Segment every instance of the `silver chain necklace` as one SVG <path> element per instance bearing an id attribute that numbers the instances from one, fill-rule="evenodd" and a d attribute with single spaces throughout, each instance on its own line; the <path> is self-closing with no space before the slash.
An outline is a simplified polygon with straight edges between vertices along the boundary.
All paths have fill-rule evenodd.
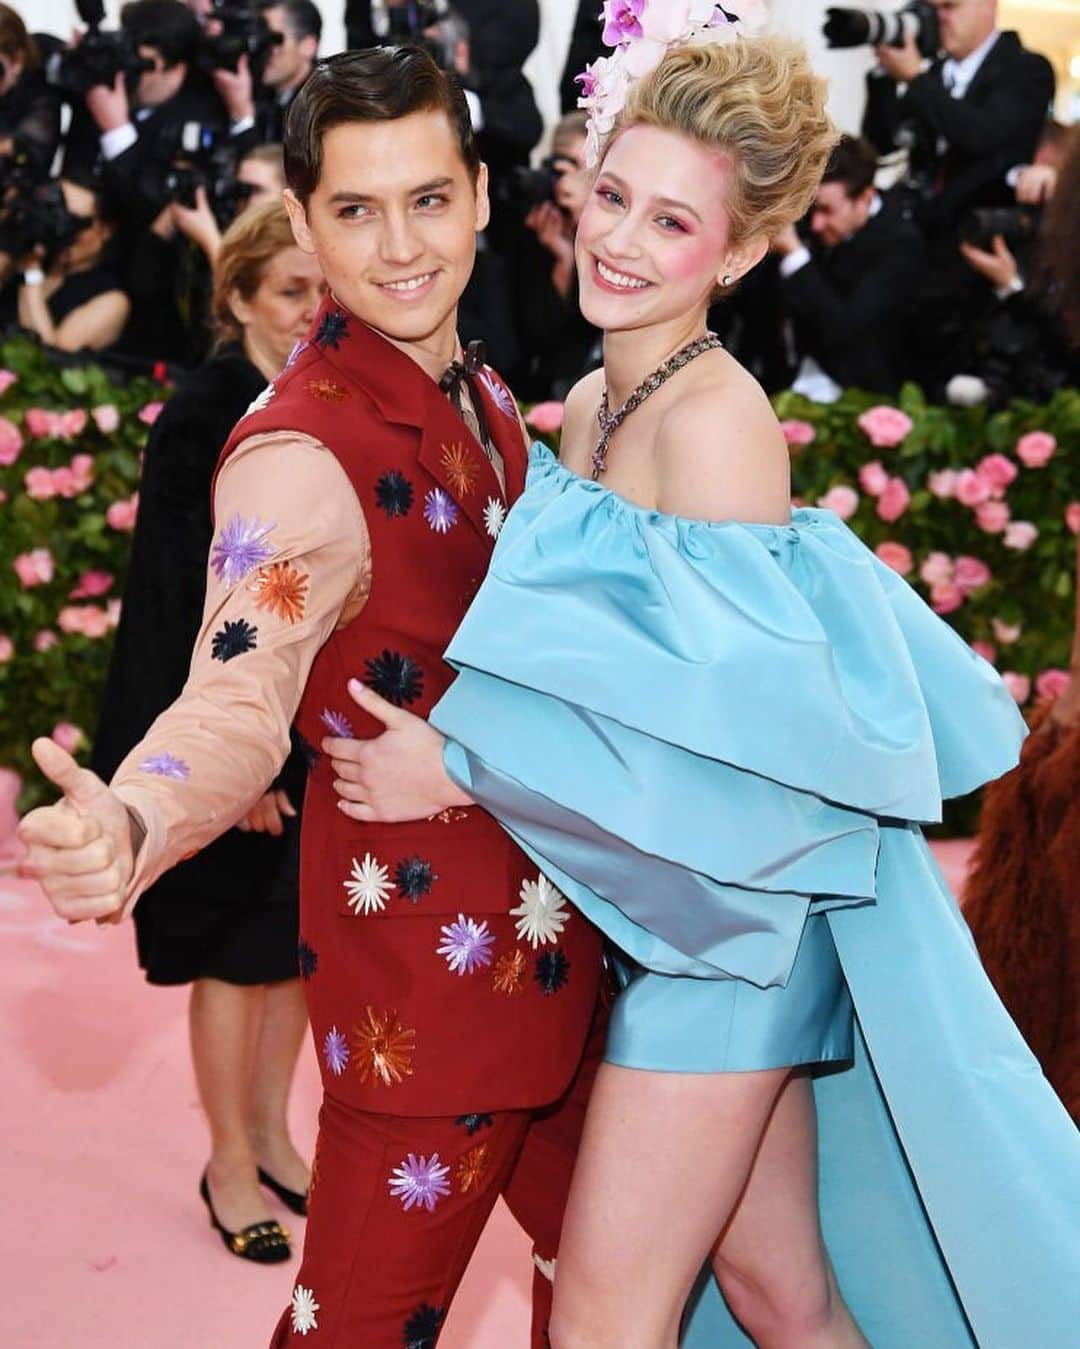
<path id="1" fill-rule="evenodd" d="M 608 391 L 605 385 L 597 415 L 601 435 L 592 456 L 592 479 L 597 480 L 606 468 L 607 453 L 612 436 L 625 419 L 673 375 L 698 356 L 709 350 L 721 348 L 723 344 L 714 333 L 709 332 L 679 350 L 645 378 L 631 393 L 622 405 L 612 413 L 609 408 Z"/>

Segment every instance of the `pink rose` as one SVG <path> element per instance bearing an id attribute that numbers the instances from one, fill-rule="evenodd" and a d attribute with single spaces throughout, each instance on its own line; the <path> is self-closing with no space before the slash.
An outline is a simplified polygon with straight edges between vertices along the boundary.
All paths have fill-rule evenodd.
<path id="1" fill-rule="evenodd" d="M 1008 624 L 996 617 L 991 620 L 991 626 L 996 640 L 1003 645 L 1010 645 L 1019 639 L 1022 631 L 1022 624 Z"/>
<path id="2" fill-rule="evenodd" d="M 23 447 L 23 438 L 17 426 L 7 418 L 0 417 L 0 466 L 10 466 L 18 457 Z"/>
<path id="3" fill-rule="evenodd" d="M 148 426 L 152 426 L 158 418 L 164 405 L 163 401 L 150 401 L 138 412 L 138 419 Z"/>
<path id="4" fill-rule="evenodd" d="M 84 609 L 81 632 L 86 636 L 94 639 L 103 637 L 110 629 L 110 625 L 106 611 L 99 607 L 92 605 L 86 605 Z"/>
<path id="5" fill-rule="evenodd" d="M 24 426 L 32 438 L 42 438 L 54 435 L 57 422 L 55 414 L 39 408 L 29 408 L 24 415 Z"/>
<path id="6" fill-rule="evenodd" d="M 1006 527 L 1010 520 L 1011 512 L 1007 503 L 999 501 L 986 501 L 975 508 L 976 521 L 980 528 L 989 533 L 1001 533 Z"/>
<path id="7" fill-rule="evenodd" d="M 52 475 L 53 486 L 58 494 L 68 500 L 78 495 L 78 487 L 75 476 L 70 467 L 63 467 L 53 470 Z"/>
<path id="8" fill-rule="evenodd" d="M 892 541 L 885 541 L 874 550 L 879 559 L 902 576 L 907 576 L 912 570 L 914 561 L 910 550 L 902 544 Z"/>
<path id="9" fill-rule="evenodd" d="M 51 737 L 59 746 L 70 754 L 74 755 L 84 740 L 84 734 L 79 727 L 69 722 L 59 722 L 53 729 Z"/>
<path id="10" fill-rule="evenodd" d="M 954 496 L 958 477 L 958 473 L 951 468 L 930 473 L 928 477 L 928 486 L 931 493 L 941 499 L 947 499 Z"/>
<path id="11" fill-rule="evenodd" d="M 987 584 L 991 578 L 991 571 L 984 563 L 977 559 L 966 555 L 961 555 L 956 558 L 953 577 L 953 582 L 965 595 Z"/>
<path id="12" fill-rule="evenodd" d="M 953 578 L 954 566 L 952 559 L 944 552 L 932 551 L 923 562 L 920 568 L 919 575 L 928 584 L 932 586 L 938 586 L 950 584 Z"/>
<path id="13" fill-rule="evenodd" d="M 116 431 L 120 422 L 119 412 L 114 404 L 104 404 L 92 409 L 91 415 L 97 427 L 102 434 L 109 435 Z"/>
<path id="14" fill-rule="evenodd" d="M 1045 704 L 1056 701 L 1068 688 L 1070 681 L 1070 673 L 1065 669 L 1051 668 L 1043 671 L 1035 680 L 1036 703 Z"/>
<path id="15" fill-rule="evenodd" d="M 33 500 L 48 500 L 57 495 L 57 490 L 52 473 L 49 469 L 42 466 L 35 466 L 24 475 L 24 485 L 27 493 Z"/>
<path id="16" fill-rule="evenodd" d="M 4 393 L 17 381 L 18 377 L 14 372 L 9 369 L 0 369 L 0 396 Z"/>
<path id="17" fill-rule="evenodd" d="M 900 444 L 912 430 L 913 422 L 907 415 L 898 409 L 883 404 L 867 410 L 858 419 L 858 424 L 876 448 L 893 448 Z"/>
<path id="18" fill-rule="evenodd" d="M 790 419 L 781 422 L 780 427 L 788 445 L 794 447 L 804 447 L 813 442 L 816 436 L 816 431 L 812 424 L 802 420 Z"/>
<path id="19" fill-rule="evenodd" d="M 113 575 L 103 570 L 91 570 L 84 573 L 80 578 L 76 586 L 70 593 L 70 598 L 74 599 L 83 598 L 94 598 L 106 594 L 111 588 L 115 579 Z"/>
<path id="20" fill-rule="evenodd" d="M 880 461 L 872 461 L 863 465 L 860 469 L 858 475 L 860 485 L 867 494 L 875 497 L 880 496 L 887 486 L 890 480 L 890 476 L 884 468 Z"/>
<path id="21" fill-rule="evenodd" d="M 133 530 L 137 514 L 138 500 L 137 492 L 130 500 L 113 502 L 108 508 L 106 514 L 106 520 L 108 525 L 115 530 L 120 531 Z"/>
<path id="22" fill-rule="evenodd" d="M 1039 535 L 1039 530 L 1033 523 L 1026 521 L 1013 521 L 1008 524 L 1005 530 L 1003 540 L 1006 547 L 1021 551 L 1025 551 L 1032 545 Z"/>
<path id="23" fill-rule="evenodd" d="M 94 472 L 93 474 L 94 463 L 93 456 L 81 452 L 72 458 L 70 467 L 74 477 L 77 491 L 81 493 L 89 489 L 93 482 Z"/>
<path id="24" fill-rule="evenodd" d="M 65 633 L 81 633 L 83 630 L 85 606 L 69 605 L 61 608 L 57 617 L 58 626 Z"/>
<path id="25" fill-rule="evenodd" d="M 88 419 L 86 411 L 80 408 L 64 412 L 57 417 L 55 425 L 55 434 L 62 439 L 69 439 L 81 435 L 86 427 Z"/>
<path id="26" fill-rule="evenodd" d="M 1080 534 L 1080 501 L 1075 501 L 1068 504 L 1065 509 L 1064 516 L 1067 527 L 1074 534 Z"/>
<path id="27" fill-rule="evenodd" d="M 38 548 L 16 556 L 12 562 L 23 589 L 42 584 L 48 584 L 54 577 L 54 562 L 51 552 L 46 548 Z"/>
<path id="28" fill-rule="evenodd" d="M 1030 678 L 1014 671 L 1004 671 L 1001 676 L 1004 683 L 1018 705 L 1022 705 L 1028 700 L 1031 690 L 1031 683 Z"/>
<path id="29" fill-rule="evenodd" d="M 964 602 L 964 593 L 954 584 L 950 582 L 931 586 L 931 604 L 936 613 L 943 615 L 950 613 L 961 607 Z"/>
<path id="30" fill-rule="evenodd" d="M 33 640 L 34 651 L 43 652 L 58 644 L 59 639 L 53 631 L 47 629 L 38 631 Z"/>
<path id="31" fill-rule="evenodd" d="M 990 483 L 971 469 L 964 469 L 956 477 L 954 496 L 963 504 L 970 507 L 975 507 L 991 498 L 992 490 Z"/>
<path id="32" fill-rule="evenodd" d="M 857 508 L 859 500 L 858 493 L 848 485 L 836 485 L 828 490 L 817 502 L 818 506 L 834 511 L 841 519 L 846 520 L 852 516 Z"/>
<path id="33" fill-rule="evenodd" d="M 1024 465 L 1029 468 L 1040 468 L 1046 465 L 1055 452 L 1057 445 L 1055 437 L 1044 431 L 1034 431 L 1026 434 L 1019 439 L 1016 446 L 1016 454 Z"/>
<path id="34" fill-rule="evenodd" d="M 997 649 L 992 643 L 986 641 L 973 641 L 971 644 L 972 649 L 980 656 L 989 663 L 992 664 L 996 661 Z"/>
<path id="35" fill-rule="evenodd" d="M 879 497 L 876 510 L 877 514 L 882 520 L 891 523 L 899 519 L 906 511 L 910 503 L 910 493 L 904 481 L 898 477 L 891 477 Z"/>
<path id="36" fill-rule="evenodd" d="M 556 401 L 545 401 L 537 404 L 530 409 L 525 419 L 528 425 L 542 433 L 549 434 L 559 431 L 563 425 L 564 415 L 564 403 Z"/>
<path id="37" fill-rule="evenodd" d="M 0 634 L 0 664 L 4 664 L 8 662 L 13 658 L 15 650 L 14 644 L 8 635 Z"/>
<path id="38" fill-rule="evenodd" d="M 976 474 L 988 483 L 994 493 L 1000 495 L 1018 477 L 1018 470 L 1013 462 L 1004 455 L 995 453 L 984 457 L 976 467 Z"/>

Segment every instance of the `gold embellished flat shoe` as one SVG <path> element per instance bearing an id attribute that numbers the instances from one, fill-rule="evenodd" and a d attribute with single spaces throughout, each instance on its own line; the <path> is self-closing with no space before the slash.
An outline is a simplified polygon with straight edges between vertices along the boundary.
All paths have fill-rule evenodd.
<path id="1" fill-rule="evenodd" d="M 250 1224 L 237 1233 L 229 1232 L 218 1220 L 211 1201 L 206 1172 L 204 1172 L 199 1185 L 199 1193 L 208 1210 L 212 1227 L 219 1232 L 225 1245 L 234 1255 L 259 1263 L 279 1263 L 291 1258 L 290 1232 L 274 1220 Z"/>

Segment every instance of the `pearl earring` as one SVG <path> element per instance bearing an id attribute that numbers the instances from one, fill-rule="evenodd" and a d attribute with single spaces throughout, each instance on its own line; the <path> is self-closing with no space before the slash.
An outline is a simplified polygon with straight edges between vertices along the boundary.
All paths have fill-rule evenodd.
<path id="1" fill-rule="evenodd" d="M 733 282 L 733 277 L 729 274 L 725 274 L 722 279 L 722 286 L 729 287 Z"/>

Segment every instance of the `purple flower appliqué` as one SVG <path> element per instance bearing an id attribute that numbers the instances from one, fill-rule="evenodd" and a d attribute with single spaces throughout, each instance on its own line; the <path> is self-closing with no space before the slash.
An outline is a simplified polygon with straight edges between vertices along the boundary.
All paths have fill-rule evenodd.
<path id="1" fill-rule="evenodd" d="M 414 1207 L 423 1207 L 432 1213 L 438 1200 L 450 1193 L 451 1188 L 447 1178 L 450 1167 L 440 1164 L 438 1152 L 429 1158 L 419 1157 L 411 1153 L 391 1174 L 389 1185 L 390 1193 L 401 1199 L 405 1212 Z"/>
<path id="2" fill-rule="evenodd" d="M 288 370 L 311 345 L 306 339 L 300 339 L 293 347 L 285 363 L 284 369 Z"/>
<path id="3" fill-rule="evenodd" d="M 440 927 L 445 941 L 437 948 L 437 953 L 445 957 L 450 970 L 463 976 L 491 964 L 492 958 L 491 948 L 495 941 L 494 935 L 489 932 L 486 920 L 480 923 L 459 913 L 456 923 Z"/>
<path id="4" fill-rule="evenodd" d="M 191 770 L 187 763 L 167 752 L 163 752 L 146 758 L 138 765 L 139 771 L 178 780 L 186 780 L 190 778 Z"/>
<path id="5" fill-rule="evenodd" d="M 440 488 L 433 488 L 425 495 L 424 516 L 431 529 L 440 534 L 446 534 L 458 521 L 459 509 L 450 496 Z"/>
<path id="6" fill-rule="evenodd" d="M 615 47 L 643 36 L 644 31 L 640 22 L 640 16 L 645 8 L 646 0 L 605 0 L 603 15 L 605 22 L 602 38 L 605 45 Z"/>
<path id="7" fill-rule="evenodd" d="M 329 1071 L 336 1076 L 340 1076 L 344 1071 L 349 1061 L 350 1053 L 345 1035 L 335 1025 L 329 1030 L 324 1039 L 323 1048 L 324 1059 Z"/>
<path id="8" fill-rule="evenodd" d="M 496 379 L 488 370 L 484 369 L 480 374 L 480 378 L 498 408 L 515 423 L 519 420 L 517 406 L 509 390 Z"/>
<path id="9" fill-rule="evenodd" d="M 247 522 L 238 513 L 222 528 L 211 552 L 211 565 L 218 579 L 230 586 L 243 579 L 255 568 L 261 565 L 273 556 L 275 550 L 267 541 L 267 537 L 275 527 L 274 521 L 264 524 L 256 518 Z"/>
<path id="10" fill-rule="evenodd" d="M 354 738 L 354 732 L 349 720 L 343 714 L 326 707 L 320 715 L 320 719 L 333 736 L 341 738 Z"/>

